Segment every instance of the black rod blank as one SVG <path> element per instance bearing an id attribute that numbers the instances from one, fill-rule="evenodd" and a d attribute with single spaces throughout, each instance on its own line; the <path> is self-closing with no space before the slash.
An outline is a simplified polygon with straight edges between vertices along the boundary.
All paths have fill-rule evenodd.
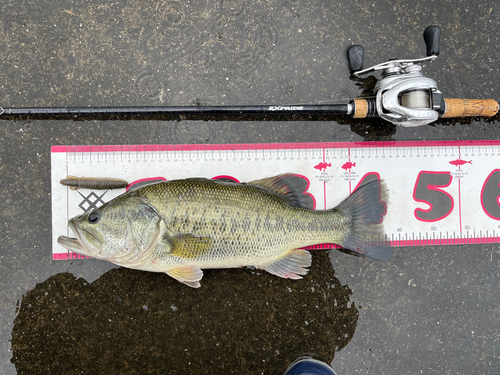
<path id="1" fill-rule="evenodd" d="M 42 108 L 44 107 L 8 108 L 0 109 L 0 113 L 7 116 L 90 116 L 94 115 L 98 116 L 115 115 L 216 115 L 232 115 L 265 114 L 289 113 L 298 114 L 335 114 L 344 115 L 349 114 L 348 104 L 330 104 L 328 105 L 274 105 L 266 106 L 262 105 L 256 106 L 147 106 L 125 107 L 64 107 Z"/>

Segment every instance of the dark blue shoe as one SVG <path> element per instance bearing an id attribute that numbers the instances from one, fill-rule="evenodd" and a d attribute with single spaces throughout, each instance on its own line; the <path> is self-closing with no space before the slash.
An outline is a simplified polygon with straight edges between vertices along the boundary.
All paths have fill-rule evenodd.
<path id="1" fill-rule="evenodd" d="M 321 361 L 320 361 L 307 356 L 299 358 L 290 365 L 287 369 L 284 375 L 336 375 L 332 368 L 327 364 Z"/>

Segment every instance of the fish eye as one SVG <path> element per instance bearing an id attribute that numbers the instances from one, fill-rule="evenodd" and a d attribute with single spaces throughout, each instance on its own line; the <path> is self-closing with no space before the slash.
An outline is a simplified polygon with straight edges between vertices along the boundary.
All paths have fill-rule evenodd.
<path id="1" fill-rule="evenodd" d="M 90 213 L 88 217 L 88 221 L 93 224 L 95 224 L 100 220 L 100 216 L 98 212 L 94 211 L 95 212 Z"/>

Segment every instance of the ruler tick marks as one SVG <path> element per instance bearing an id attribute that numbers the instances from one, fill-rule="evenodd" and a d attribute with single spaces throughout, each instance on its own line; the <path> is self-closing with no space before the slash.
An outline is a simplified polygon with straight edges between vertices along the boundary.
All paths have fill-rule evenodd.
<path id="1" fill-rule="evenodd" d="M 168 180 L 196 176 L 213 177 L 219 175 L 231 176 L 240 181 L 248 181 L 279 173 L 292 172 L 306 176 L 311 182 L 309 190 L 316 198 L 323 197 L 324 203 L 318 202 L 318 208 L 332 208 L 369 173 L 376 173 L 385 180 L 389 190 L 390 204 L 384 224 L 388 237 L 396 245 L 452 244 L 469 243 L 499 243 L 498 220 L 486 215 L 482 203 L 482 189 L 486 176 L 492 173 L 492 166 L 500 164 L 500 141 L 483 142 L 457 141 L 437 141 L 433 142 L 349 143 L 251 144 L 223 145 L 137 145 L 53 146 L 52 157 L 53 181 L 58 181 L 72 173 L 92 177 L 117 175 L 130 181 L 161 175 Z M 430 225 L 416 219 L 414 213 L 417 208 L 422 210 L 433 209 L 424 203 L 413 200 L 413 190 L 416 185 L 416 177 L 421 171 L 442 172 L 449 171 L 458 182 L 442 189 L 455 201 L 456 214 L 447 216 Z M 59 193 L 65 212 L 57 213 L 60 207 L 53 202 L 53 218 L 61 217 L 61 229 L 54 228 L 54 234 L 67 233 L 66 219 L 80 213 L 73 202 L 72 192 L 63 187 Z M 314 167 L 320 162 L 332 164 L 323 176 Z M 457 158 L 468 161 L 473 158 L 473 167 L 468 164 L 450 166 L 449 162 Z M 168 168 L 158 170 L 156 161 L 172 161 Z M 348 161 L 357 165 L 350 172 L 339 168 Z M 442 197 L 438 193 L 433 204 L 439 205 Z M 130 163 L 134 157 L 143 164 Z M 98 164 L 100 160 L 114 162 Z M 433 163 L 426 162 L 430 157 Z M 57 183 L 52 189 L 58 189 Z M 56 146 L 61 151 L 54 151 Z"/>

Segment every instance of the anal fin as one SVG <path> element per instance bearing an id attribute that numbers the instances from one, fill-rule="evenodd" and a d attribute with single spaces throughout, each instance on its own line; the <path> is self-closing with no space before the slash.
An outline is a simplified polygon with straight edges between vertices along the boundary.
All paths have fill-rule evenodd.
<path id="1" fill-rule="evenodd" d="M 311 266 L 311 255 L 308 251 L 295 249 L 290 251 L 280 258 L 267 264 L 259 265 L 257 267 L 265 270 L 270 273 L 283 278 L 298 279 L 303 278 L 299 275 L 305 275 L 308 271 L 307 267 Z"/>
<path id="2" fill-rule="evenodd" d="M 186 266 L 174 268 L 167 271 L 166 272 L 168 275 L 182 283 L 194 288 L 198 288 L 202 286 L 199 281 L 203 278 L 203 273 L 201 269 L 197 266 L 192 265 L 190 266 Z"/>

